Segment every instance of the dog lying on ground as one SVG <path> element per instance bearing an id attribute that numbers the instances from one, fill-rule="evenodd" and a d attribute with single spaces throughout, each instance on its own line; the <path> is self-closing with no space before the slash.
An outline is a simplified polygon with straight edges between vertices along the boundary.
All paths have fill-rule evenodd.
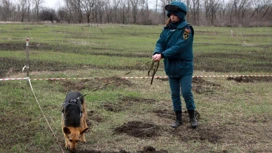
<path id="1" fill-rule="evenodd" d="M 65 143 L 65 147 L 70 150 L 74 152 L 79 141 L 86 142 L 85 135 L 86 130 L 88 130 L 88 126 L 86 122 L 87 116 L 86 105 L 84 100 L 84 96 L 86 96 L 78 92 L 69 92 L 66 96 L 65 100 L 62 106 L 62 119 L 61 123 L 62 127 L 62 131 L 64 135 Z"/>

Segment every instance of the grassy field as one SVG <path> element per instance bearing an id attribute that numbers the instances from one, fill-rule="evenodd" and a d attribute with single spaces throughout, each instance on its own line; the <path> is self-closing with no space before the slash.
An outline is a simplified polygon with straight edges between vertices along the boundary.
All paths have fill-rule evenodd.
<path id="1" fill-rule="evenodd" d="M 167 79 L 155 79 L 152 86 L 149 79 L 137 79 L 138 76 L 146 77 L 149 68 L 154 47 L 162 29 L 162 25 L 155 26 L 121 25 L 109 24 L 105 25 L 15 24 L 0 24 L 0 78 L 17 78 L 26 77 L 26 73 L 21 71 L 26 62 L 26 55 L 25 38 L 29 37 L 30 78 L 70 78 L 72 79 L 31 81 L 36 96 L 38 101 L 36 101 L 29 84 L 26 80 L 9 81 L 0 81 L 0 153 L 13 153 L 62 152 L 60 148 L 64 148 L 64 140 L 61 131 L 61 106 L 68 91 L 79 91 L 86 95 L 88 111 L 88 124 L 90 128 L 86 135 L 87 142 L 78 146 L 78 153 L 122 153 L 127 152 L 152 153 L 209 152 L 215 153 L 266 152 L 272 152 L 272 91 L 272 32 L 271 27 L 244 28 L 204 27 L 195 27 L 195 40 L 194 45 L 195 67 L 194 76 L 227 75 L 239 75 L 228 77 L 194 77 L 193 82 L 193 91 L 198 111 L 200 115 L 198 119 L 200 124 L 197 129 L 191 129 L 188 120 L 188 116 L 184 108 L 183 113 L 183 126 L 175 130 L 169 126 L 175 118 L 172 109 L 169 87 Z M 156 75 L 165 76 L 162 62 Z M 269 77 L 256 77 L 258 73 Z M 128 80 L 123 77 L 134 77 Z"/>

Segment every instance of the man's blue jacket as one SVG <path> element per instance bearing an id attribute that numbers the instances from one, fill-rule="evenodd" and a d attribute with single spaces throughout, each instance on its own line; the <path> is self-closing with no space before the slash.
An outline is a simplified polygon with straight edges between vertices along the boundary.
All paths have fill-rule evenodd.
<path id="1" fill-rule="evenodd" d="M 158 41 L 157 40 L 156 46 L 154 52 L 154 54 L 158 53 L 161 54 L 164 59 L 164 66 L 166 74 L 170 77 L 180 77 L 186 75 L 192 75 L 193 73 L 193 49 L 194 31 L 193 27 L 188 24 L 188 23 L 184 21 L 184 22 L 180 23 L 176 29 L 170 29 L 170 28 L 166 26 L 163 30 Z"/>

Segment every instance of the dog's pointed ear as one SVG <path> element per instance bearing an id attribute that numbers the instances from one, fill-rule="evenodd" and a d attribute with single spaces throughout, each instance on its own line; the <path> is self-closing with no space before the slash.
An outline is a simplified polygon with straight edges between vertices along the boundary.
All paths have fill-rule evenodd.
<path id="1" fill-rule="evenodd" d="M 68 127 L 63 127 L 63 130 L 65 134 L 70 134 L 71 132 Z"/>
<path id="2" fill-rule="evenodd" d="M 82 95 L 76 98 L 79 99 L 83 98 L 88 94 L 83 94 L 85 95 Z"/>
<path id="3" fill-rule="evenodd" d="M 81 101 L 81 104 L 83 104 L 84 100 L 83 98 L 88 94 L 84 94 L 84 95 L 79 96 L 77 99 Z"/>
<path id="4" fill-rule="evenodd" d="M 79 133 L 82 134 L 88 130 L 90 128 L 86 128 Z"/>

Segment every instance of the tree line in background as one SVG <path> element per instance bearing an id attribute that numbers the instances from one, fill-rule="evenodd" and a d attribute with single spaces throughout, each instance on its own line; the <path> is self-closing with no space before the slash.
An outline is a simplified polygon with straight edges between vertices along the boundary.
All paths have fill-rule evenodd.
<path id="1" fill-rule="evenodd" d="M 45 1 L 47 0 L 17 0 L 15 3 L 14 0 L 0 0 L 0 21 L 25 22 L 36 22 L 47 21 L 65 23 L 107 23 L 130 24 L 134 24 L 151 25 L 164 23 L 167 18 L 164 6 L 170 3 L 173 0 L 64 0 L 64 5 L 56 9 L 48 8 L 44 7 Z M 187 21 L 194 25 L 219 26 L 272 26 L 272 0 L 182 0 L 188 7 Z"/>

